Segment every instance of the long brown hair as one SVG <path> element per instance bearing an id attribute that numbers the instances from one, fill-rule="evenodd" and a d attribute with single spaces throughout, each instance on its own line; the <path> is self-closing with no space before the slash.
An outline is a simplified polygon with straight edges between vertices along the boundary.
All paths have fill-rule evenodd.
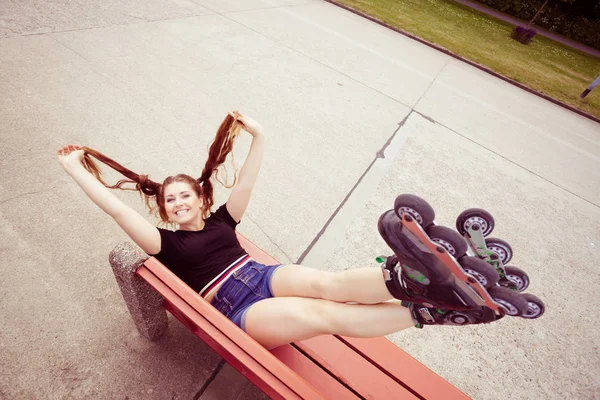
<path id="1" fill-rule="evenodd" d="M 228 156 L 232 151 L 234 142 L 237 137 L 242 126 L 241 122 L 237 121 L 234 117 L 228 114 L 221 124 L 214 139 L 209 148 L 209 155 L 201 175 L 197 180 L 185 173 L 167 177 L 162 184 L 149 179 L 148 175 L 138 174 L 130 170 L 99 152 L 87 147 L 81 147 L 84 152 L 83 165 L 91 173 L 107 188 L 138 191 L 144 198 L 146 206 L 152 211 L 154 208 L 151 203 L 152 198 L 158 207 L 156 213 L 164 223 L 168 223 L 169 221 L 165 208 L 164 187 L 174 182 L 185 182 L 190 184 L 202 202 L 202 217 L 207 218 L 213 205 L 213 186 L 211 180 L 213 173 L 220 183 L 229 188 L 236 184 L 236 175 L 235 171 L 232 185 L 227 185 L 218 178 L 219 168 L 223 166 Z M 127 179 L 120 180 L 114 185 L 107 184 L 102 177 L 102 172 L 92 157 L 124 175 Z M 128 188 L 126 184 L 134 184 Z"/>

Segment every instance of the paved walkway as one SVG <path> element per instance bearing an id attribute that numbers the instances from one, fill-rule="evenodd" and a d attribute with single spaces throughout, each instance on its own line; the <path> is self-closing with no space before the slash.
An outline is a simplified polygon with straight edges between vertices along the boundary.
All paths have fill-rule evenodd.
<path id="1" fill-rule="evenodd" d="M 212 399 L 224 396 L 217 388 L 228 385 L 236 374 L 224 367 L 210 386 L 204 385 L 222 365 L 222 360 L 175 320 L 162 340 L 151 343 L 138 336 L 107 261 L 109 251 L 127 238 L 116 224 L 89 201 L 58 164 L 54 150 L 67 143 L 81 143 L 99 150 L 133 170 L 158 180 L 179 172 L 200 174 L 208 146 L 227 111 L 237 108 L 259 120 L 268 134 L 262 170 L 239 231 L 284 264 L 298 261 L 330 272 L 362 266 L 377 268 L 375 256 L 390 253 L 376 231 L 377 220 L 399 193 L 416 193 L 434 205 L 438 223 L 450 226 L 465 207 L 487 208 L 497 218 L 495 235 L 512 243 L 515 264 L 531 275 L 530 291 L 548 302 L 547 314 L 537 321 L 509 318 L 487 326 L 411 329 L 388 336 L 399 346 L 475 399 L 572 398 L 591 399 L 599 391 L 600 360 L 597 318 L 582 306 L 597 298 L 600 276 L 595 264 L 600 246 L 600 125 L 409 38 L 320 0 L 126 0 L 73 2 L 27 0 L 0 5 L 0 259 L 0 365 L 0 397 L 12 399 Z M 115 190 L 117 196 L 144 215 L 148 215 L 138 195 Z M 243 161 L 251 140 L 242 134 L 235 146 L 235 160 Z M 229 193 L 217 184 L 215 204 L 223 204 Z M 230 399 L 250 389 L 242 384 L 230 388 Z"/>
<path id="2" fill-rule="evenodd" d="M 591 47 L 563 36 L 544 29 L 534 24 L 536 30 L 538 35 L 544 36 L 565 45 L 594 56 L 600 58 L 600 50 Z M 474 2 L 467 0 L 452 0 L 454 1 L 504 21 L 516 26 L 521 25 L 526 25 L 528 21 L 521 20 L 492 8 L 486 6 L 480 3 Z"/>

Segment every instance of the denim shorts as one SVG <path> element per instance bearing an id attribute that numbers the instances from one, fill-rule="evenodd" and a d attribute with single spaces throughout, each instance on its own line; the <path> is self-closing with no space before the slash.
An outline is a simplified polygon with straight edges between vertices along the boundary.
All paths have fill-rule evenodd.
<path id="1" fill-rule="evenodd" d="M 272 292 L 271 283 L 271 279 L 273 274 L 281 265 L 266 266 L 251 259 L 248 263 L 233 273 L 222 285 L 212 299 L 211 303 L 215 308 L 238 326 L 245 331 L 245 316 L 250 306 L 259 301 L 268 298 L 274 297 Z"/>

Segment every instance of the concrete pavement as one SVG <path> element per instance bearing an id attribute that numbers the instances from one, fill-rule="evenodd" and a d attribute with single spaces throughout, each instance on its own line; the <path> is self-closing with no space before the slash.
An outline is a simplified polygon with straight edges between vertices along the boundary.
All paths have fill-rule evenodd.
<path id="1" fill-rule="evenodd" d="M 376 229 L 377 216 L 391 207 L 396 194 L 408 192 L 423 196 L 436 208 L 438 222 L 453 227 L 455 217 L 466 207 L 483 207 L 495 214 L 497 225 L 494 235 L 509 241 L 515 250 L 514 263 L 531 274 L 530 292 L 547 301 L 547 315 L 535 321 L 508 318 L 491 325 L 464 328 L 440 327 L 396 333 L 390 339 L 475 399 L 570 398 L 597 399 L 600 388 L 598 338 L 594 316 L 600 275 L 594 265 L 600 243 L 600 125 L 528 93 L 392 31 L 322 1 L 194 0 L 112 2 L 18 2 L 0 4 L 0 190 L 1 269 L 0 398 L 57 399 L 69 398 L 191 399 L 197 396 L 222 360 L 174 320 L 165 338 L 151 344 L 137 335 L 107 262 L 108 252 L 127 238 L 111 220 L 95 207 L 57 164 L 54 151 L 69 141 L 94 147 L 138 172 L 159 180 L 178 171 L 198 175 L 206 158 L 206 148 L 227 111 L 237 108 L 260 121 L 268 135 L 265 160 L 241 232 L 282 262 L 296 262 L 330 270 L 374 265 L 375 256 L 388 252 Z M 235 147 L 236 162 L 241 165 L 250 140 L 244 135 Z M 121 199 L 145 213 L 137 194 L 115 192 Z M 218 189 L 216 203 L 226 200 L 227 191 Z M 203 394 L 216 398 L 216 392 L 207 389 Z"/>

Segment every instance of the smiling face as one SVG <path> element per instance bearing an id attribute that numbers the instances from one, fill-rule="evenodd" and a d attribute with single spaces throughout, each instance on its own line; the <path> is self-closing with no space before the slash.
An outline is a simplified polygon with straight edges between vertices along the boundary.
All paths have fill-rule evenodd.
<path id="1" fill-rule="evenodd" d="M 188 182 L 176 181 L 167 185 L 164 190 L 164 207 L 169 220 L 180 225 L 181 230 L 187 227 L 193 227 L 198 225 L 201 221 L 201 211 L 202 201 L 194 189 Z"/>

